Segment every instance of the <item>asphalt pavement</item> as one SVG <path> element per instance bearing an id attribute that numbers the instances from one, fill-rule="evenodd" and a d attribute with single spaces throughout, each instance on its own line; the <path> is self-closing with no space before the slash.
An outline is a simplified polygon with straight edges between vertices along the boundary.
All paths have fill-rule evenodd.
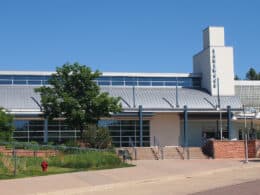
<path id="1" fill-rule="evenodd" d="M 219 188 L 214 189 L 201 192 L 192 194 L 193 195 L 217 195 L 221 194 L 234 195 L 260 195 L 260 180 L 255 180 L 257 181 L 252 181 L 239 184 L 229 186 L 225 187 Z"/>

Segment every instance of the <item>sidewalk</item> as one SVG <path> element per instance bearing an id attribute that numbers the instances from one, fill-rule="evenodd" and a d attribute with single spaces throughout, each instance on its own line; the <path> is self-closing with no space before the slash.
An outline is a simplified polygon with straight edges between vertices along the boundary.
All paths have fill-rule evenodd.
<path id="1" fill-rule="evenodd" d="M 135 161 L 137 166 L 134 167 L 106 170 L 83 172 L 71 173 L 38 177 L 10 180 L 4 180 L 0 181 L 0 186 L 1 192 L 5 195 L 16 195 L 18 191 L 20 195 L 35 194 L 48 194 L 52 195 L 65 194 L 123 194 L 132 194 L 130 188 L 133 187 L 135 194 L 148 194 L 164 192 L 168 189 L 170 193 L 174 191 L 185 194 L 188 189 L 183 185 L 188 182 L 192 182 L 197 183 L 198 186 L 191 192 L 196 192 L 195 189 L 205 190 L 215 186 L 222 186 L 225 184 L 232 184 L 235 182 L 248 181 L 260 178 L 260 161 L 251 162 L 247 164 L 243 164 L 240 160 L 156 160 L 146 161 Z M 241 176 L 236 179 L 233 178 L 237 175 Z M 214 178 L 216 182 L 212 182 Z M 189 190 L 193 190 L 190 186 Z M 174 189 L 172 189 L 174 183 Z"/>

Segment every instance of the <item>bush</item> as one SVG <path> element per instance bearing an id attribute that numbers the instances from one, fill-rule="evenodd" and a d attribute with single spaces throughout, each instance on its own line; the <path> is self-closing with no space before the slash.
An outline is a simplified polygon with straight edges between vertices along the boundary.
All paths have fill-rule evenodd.
<path id="1" fill-rule="evenodd" d="M 214 148 L 213 143 L 214 139 L 208 139 L 206 143 L 202 146 L 202 150 L 203 154 L 209 157 L 214 158 Z"/>
<path id="2" fill-rule="evenodd" d="M 95 148 L 99 148 L 102 149 L 111 147 L 112 140 L 109 134 L 109 132 L 107 128 L 102 127 L 98 127 L 94 125 L 90 125 L 83 133 L 83 142 L 89 147 Z"/>
<path id="3" fill-rule="evenodd" d="M 13 123 L 13 117 L 9 114 L 6 113 L 3 109 L 4 108 L 0 108 L 0 140 L 3 141 L 11 141 L 12 139 L 12 135 L 14 130 Z"/>
<path id="4" fill-rule="evenodd" d="M 76 140 L 75 142 L 74 138 L 73 140 L 69 140 L 65 142 L 65 146 L 72 147 L 79 147 L 79 142 L 78 144 Z"/>

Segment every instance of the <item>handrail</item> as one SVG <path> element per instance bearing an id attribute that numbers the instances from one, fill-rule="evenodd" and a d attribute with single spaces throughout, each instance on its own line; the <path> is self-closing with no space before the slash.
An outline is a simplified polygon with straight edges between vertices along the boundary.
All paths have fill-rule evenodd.
<path id="1" fill-rule="evenodd" d="M 158 155 L 159 153 L 162 160 L 164 159 L 164 157 L 163 146 L 161 145 L 159 140 L 155 135 L 154 137 L 154 146 L 158 148 Z"/>
<path id="2" fill-rule="evenodd" d="M 132 147 L 134 155 L 134 159 L 137 160 L 137 151 L 134 143 L 131 137 L 129 137 L 129 146 Z"/>

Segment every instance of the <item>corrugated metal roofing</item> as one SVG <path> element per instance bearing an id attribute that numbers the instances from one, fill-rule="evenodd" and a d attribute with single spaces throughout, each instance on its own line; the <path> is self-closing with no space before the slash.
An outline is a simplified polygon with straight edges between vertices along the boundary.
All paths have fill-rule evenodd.
<path id="1" fill-rule="evenodd" d="M 110 86 L 108 87 L 102 87 L 102 92 L 108 92 L 112 96 L 117 97 L 121 97 L 132 107 L 142 105 L 144 109 L 172 109 L 176 108 L 176 88 L 174 87 L 120 87 Z M 179 107 L 182 108 L 186 105 L 191 109 L 215 109 L 218 103 L 217 96 L 211 96 L 206 92 L 197 89 L 185 88 L 178 88 L 178 99 Z M 221 96 L 220 98 L 221 108 L 225 109 L 228 105 L 236 109 L 243 108 L 239 97 L 233 96 Z M 124 108 L 127 108 L 127 104 L 122 100 L 122 104 Z"/>
<path id="2" fill-rule="evenodd" d="M 40 112 L 40 109 L 38 105 L 33 101 L 31 97 L 34 97 L 39 103 L 40 101 L 40 95 L 35 93 L 34 90 L 35 86 L 21 86 L 15 85 L 11 86 L 7 85 L 6 86 L 2 85 L 4 86 L 0 86 L 0 107 L 2 107 L 8 110 L 39 110 Z"/>
<path id="3" fill-rule="evenodd" d="M 112 96 L 122 98 L 121 102 L 124 110 L 136 108 L 140 105 L 142 105 L 144 110 L 161 110 L 172 110 L 176 108 L 176 87 L 137 87 L 115 86 L 109 86 L 105 87 L 101 87 L 101 92 L 108 92 Z M 39 94 L 35 93 L 34 90 L 37 86 L 29 86 L 18 85 L 10 86 L 6 85 L 5 87 L 3 84 L 0 88 L 0 106 L 8 110 L 36 110 L 40 111 L 39 106 L 35 103 L 31 97 L 34 97 L 40 103 L 40 98 Z M 211 110 L 215 110 L 217 103 L 217 97 L 211 96 L 206 92 L 197 89 L 185 88 L 178 88 L 179 108 L 183 108 L 184 105 L 187 105 L 189 109 Z M 226 108 L 229 104 L 231 108 L 238 109 L 243 108 L 239 97 L 233 96 L 221 96 L 221 107 Z"/>

